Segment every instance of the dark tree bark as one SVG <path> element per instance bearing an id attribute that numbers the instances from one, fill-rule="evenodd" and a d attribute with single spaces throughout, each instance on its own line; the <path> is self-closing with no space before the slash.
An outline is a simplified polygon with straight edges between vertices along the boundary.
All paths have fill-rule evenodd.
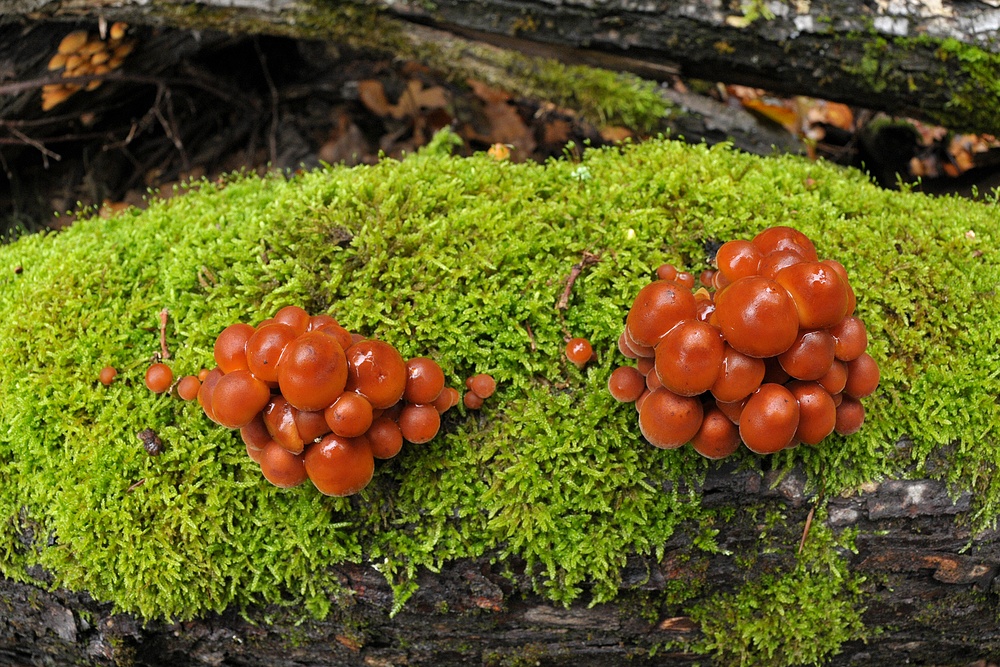
<path id="1" fill-rule="evenodd" d="M 714 590 L 737 589 L 747 574 L 730 556 L 720 554 L 702 559 L 689 559 L 690 535 L 678 534 L 667 544 L 664 560 L 633 558 L 623 573 L 623 591 L 614 603 L 587 607 L 584 602 L 565 609 L 535 595 L 525 577 L 507 578 L 500 571 L 517 563 L 491 564 L 487 559 L 449 563 L 440 574 L 423 573 L 419 590 L 399 614 L 391 618 L 392 592 L 382 576 L 366 564 L 337 567 L 340 579 L 353 593 L 353 598 L 336 606 L 328 620 L 301 623 L 297 610 L 250 609 L 249 621 L 235 610 L 186 623 L 143 622 L 79 595 L 0 580 L 0 663 L 22 665 L 65 664 L 179 666 L 433 665 L 438 666 L 528 664 L 586 666 L 704 664 L 705 658 L 681 648 L 649 655 L 650 648 L 667 641 L 684 642 L 697 639 L 699 631 L 682 607 L 656 603 L 670 582 L 704 576 Z M 970 500 L 968 494 L 953 500 L 938 481 L 887 481 L 853 497 L 829 502 L 829 522 L 836 530 L 850 526 L 858 530 L 857 553 L 849 555 L 852 570 L 867 576 L 865 626 L 882 629 L 865 643 L 850 642 L 828 662 L 832 665 L 906 664 L 963 665 L 1000 656 L 1000 637 L 995 610 L 1000 560 L 1000 534 L 992 531 L 972 537 L 963 524 Z M 761 556 L 759 569 L 791 561 L 797 548 L 802 526 L 815 499 L 803 494 L 804 477 L 794 472 L 779 482 L 775 477 L 723 467 L 709 475 L 703 490 L 707 506 L 783 511 L 787 516 L 786 549 Z M 738 552 L 758 543 L 761 527 L 755 520 L 736 521 L 717 537 L 720 547 Z"/>
<path id="2" fill-rule="evenodd" d="M 603 66 L 630 69 L 651 77 L 675 70 L 686 76 L 759 86 L 779 92 L 810 95 L 927 119 L 958 129 L 996 131 L 998 127 L 1000 60 L 993 35 L 1000 24 L 1000 7 L 990 0 L 857 3 L 845 0 L 783 2 L 763 0 L 745 2 L 654 0 L 640 4 L 626 0 L 575 0 L 557 3 L 545 0 L 442 0 L 438 2 L 373 0 L 366 6 L 380 8 L 402 20 L 404 33 L 408 22 L 434 25 L 513 48 L 570 60 L 595 62 Z M 323 37 L 322 19 L 330 4 L 276 0 L 231 3 L 211 0 L 203 14 L 173 3 L 142 3 L 129 0 L 113 5 L 67 0 L 13 0 L 0 4 L 0 14 L 7 17 L 63 18 L 86 16 L 193 27 L 226 27 L 234 31 L 272 31 L 301 36 Z"/>

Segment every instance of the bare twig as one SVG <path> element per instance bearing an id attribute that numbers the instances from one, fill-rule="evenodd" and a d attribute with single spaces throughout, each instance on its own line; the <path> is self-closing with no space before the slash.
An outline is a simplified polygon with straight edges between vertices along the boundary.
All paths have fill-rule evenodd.
<path id="1" fill-rule="evenodd" d="M 529 322 L 526 319 L 524 322 L 524 326 L 528 334 L 531 351 L 533 352 L 537 351 L 537 348 L 534 335 L 531 327 Z"/>
<path id="2" fill-rule="evenodd" d="M 42 144 L 26 135 L 15 128 L 12 127 L 7 129 L 21 141 L 39 151 L 42 155 L 44 168 L 48 169 L 48 157 L 57 161 L 61 160 L 61 156 L 48 149 Z"/>
<path id="3" fill-rule="evenodd" d="M 584 251 L 581 261 L 573 266 L 567 279 L 564 290 L 556 306 L 557 310 L 564 310 L 568 309 L 569 301 L 573 286 L 575 282 L 585 267 L 600 262 L 600 256 L 586 251 Z"/>
<path id="4" fill-rule="evenodd" d="M 803 532 L 798 550 L 798 554 L 801 554 L 804 548 L 811 525 L 815 513 L 816 505 L 814 504 L 807 515 Z"/>
<path id="5" fill-rule="evenodd" d="M 166 335 L 166 329 L 169 312 L 167 308 L 163 308 L 159 313 L 160 323 L 160 332 L 161 354 L 162 359 L 170 359 L 170 354 L 167 346 Z"/>
<path id="6" fill-rule="evenodd" d="M 264 77 L 269 89 L 271 105 L 271 120 L 268 135 L 269 155 L 272 168 L 277 168 L 277 129 L 279 121 L 279 95 L 269 71 L 266 57 L 262 50 L 256 37 L 253 40 L 254 47 L 258 57 Z"/>
<path id="7" fill-rule="evenodd" d="M 146 480 L 145 478 L 141 478 L 141 479 L 131 485 L 126 489 L 125 494 L 130 493 L 144 484 Z"/>
<path id="8" fill-rule="evenodd" d="M 0 95 L 13 95 L 40 88 L 50 84 L 78 84 L 83 85 L 95 80 L 99 80 L 107 82 L 121 82 L 134 83 L 158 86 L 189 86 L 201 89 L 227 101 L 232 101 L 231 97 L 218 86 L 212 86 L 210 82 L 206 82 L 193 78 L 184 79 L 157 77 L 145 75 L 128 74 L 119 72 L 79 76 L 72 77 L 50 76 L 4 84 L 0 84 Z"/>

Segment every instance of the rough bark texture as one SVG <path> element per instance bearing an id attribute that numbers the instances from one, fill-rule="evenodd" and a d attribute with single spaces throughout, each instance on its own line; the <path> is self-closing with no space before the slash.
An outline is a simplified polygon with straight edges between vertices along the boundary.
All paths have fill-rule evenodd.
<path id="1" fill-rule="evenodd" d="M 999 68 L 994 35 L 1000 23 L 1000 7 L 988 0 L 956 3 L 933 0 L 862 3 L 834 0 L 818 4 L 805 0 L 792 3 L 761 0 L 748 3 L 725 3 L 720 0 L 653 0 L 642 3 L 621 0 L 552 2 L 543 0 L 444 0 L 432 3 L 385 0 L 368 3 L 404 20 L 436 25 L 519 48 L 508 39 L 515 37 L 535 43 L 540 52 L 562 59 L 586 59 L 600 52 L 603 65 L 656 73 L 666 64 L 677 64 L 684 75 L 764 87 L 781 92 L 811 95 L 931 119 L 957 128 L 996 131 L 999 93 L 994 83 Z M 17 0 L 0 5 L 3 14 L 35 19 L 98 16 L 139 22 L 194 26 L 200 22 L 217 21 L 181 4 L 122 2 L 113 4 L 75 0 Z M 283 0 L 220 2 L 213 0 L 204 4 L 223 13 L 232 31 L 273 31 L 317 37 L 327 5 Z M 943 48 L 940 40 L 954 40 Z"/>
<path id="2" fill-rule="evenodd" d="M 685 642 L 699 637 L 684 608 L 658 603 L 669 581 L 704 577 L 715 591 L 738 588 L 747 573 L 726 555 L 687 559 L 689 536 L 677 535 L 668 545 L 662 562 L 633 558 L 623 575 L 625 589 L 613 605 L 555 607 L 532 592 L 530 584 L 521 574 L 509 579 L 502 570 L 520 571 L 518 563 L 491 564 L 487 559 L 451 563 L 439 574 L 423 573 L 419 590 L 399 615 L 389 616 L 394 597 L 383 577 L 371 567 L 351 564 L 338 569 L 341 580 L 354 594 L 324 621 L 300 621 L 295 610 L 253 609 L 245 617 L 235 611 L 187 623 L 143 622 L 80 595 L 0 580 L 0 664 L 187 665 L 295 666 L 310 665 L 499 665 L 526 664 L 588 666 L 704 663 L 705 657 L 676 648 L 649 655 L 649 649 L 665 642 Z M 852 569 L 867 576 L 865 625 L 875 633 L 867 643 L 847 643 L 829 664 L 906 664 L 965 665 L 1000 654 L 995 604 L 1000 563 L 1000 534 L 992 531 L 973 538 L 962 525 L 970 497 L 951 498 L 938 481 L 886 481 L 852 497 L 830 500 L 829 522 L 834 528 L 857 527 L 857 554 L 849 554 Z M 787 513 L 785 550 L 761 556 L 758 569 L 788 560 L 798 547 L 801 527 L 815 499 L 803 494 L 804 476 L 793 472 L 779 481 L 772 473 L 740 472 L 724 465 L 707 478 L 704 488 L 706 505 L 779 510 Z M 762 527 L 755 520 L 737 521 L 719 536 L 720 547 L 740 554 L 757 544 Z"/>

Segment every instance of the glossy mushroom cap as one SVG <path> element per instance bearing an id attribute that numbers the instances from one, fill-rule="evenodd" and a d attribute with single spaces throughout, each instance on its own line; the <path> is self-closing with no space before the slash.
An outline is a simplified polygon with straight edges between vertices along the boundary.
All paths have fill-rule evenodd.
<path id="1" fill-rule="evenodd" d="M 594 354 L 591 344 L 586 338 L 576 337 L 568 340 L 565 350 L 566 355 L 570 362 L 582 369 L 592 358 Z"/>
<path id="2" fill-rule="evenodd" d="M 444 389 L 445 379 L 443 371 L 438 363 L 428 357 L 417 357 L 409 360 L 405 363 L 407 377 L 403 395 L 403 399 L 413 404 L 428 404 L 433 402 Z"/>
<path id="3" fill-rule="evenodd" d="M 802 330 L 790 348 L 777 357 L 780 366 L 790 377 L 802 380 L 817 380 L 825 375 L 830 369 L 834 361 L 835 341 L 832 335 L 826 330 Z"/>
<path id="4" fill-rule="evenodd" d="M 99 373 L 99 380 L 102 385 L 109 386 L 117 375 L 117 370 L 111 366 L 104 366 Z"/>
<path id="5" fill-rule="evenodd" d="M 622 366 L 615 369 L 611 374 L 608 381 L 608 389 L 614 399 L 619 402 L 634 402 L 640 397 L 645 389 L 645 378 L 636 367 Z"/>
<path id="6" fill-rule="evenodd" d="M 145 375 L 145 383 L 147 388 L 155 393 L 162 393 L 168 390 L 173 380 L 173 375 L 172 371 L 167 365 L 160 363 L 155 363 L 148 368 Z"/>
<path id="7" fill-rule="evenodd" d="M 177 394 L 182 400 L 189 401 L 197 397 L 201 387 L 201 383 L 197 377 L 192 375 L 182 377 L 176 386 Z"/>
<path id="8" fill-rule="evenodd" d="M 399 453 L 403 444 L 403 436 L 398 424 L 389 417 L 382 416 L 374 420 L 367 432 L 371 450 L 374 457 L 378 459 L 391 459 Z"/>
<path id="9" fill-rule="evenodd" d="M 297 335 L 291 327 L 284 323 L 277 322 L 258 327 L 246 344 L 246 359 L 248 369 L 261 380 L 274 386 L 278 384 L 278 362 L 287 345 L 296 339 Z"/>
<path id="10" fill-rule="evenodd" d="M 373 423 L 373 409 L 368 400 L 358 394 L 347 392 L 337 398 L 323 413 L 327 424 L 333 433 L 340 436 L 350 438 L 363 435 Z"/>
<path id="11" fill-rule="evenodd" d="M 253 420 L 256 415 L 264 409 L 270 399 L 270 391 L 266 384 L 257 379 L 247 370 L 237 370 L 222 376 L 215 385 L 212 394 L 212 409 L 215 421 L 228 428 L 241 428 Z"/>
<path id="12" fill-rule="evenodd" d="M 344 391 L 349 372 L 345 352 L 333 337 L 318 331 L 311 331 L 303 334 L 287 345 L 278 363 L 278 384 L 282 395 L 297 409 L 309 411 L 324 410 Z"/>
<path id="13" fill-rule="evenodd" d="M 656 376 L 664 387 L 679 395 L 686 396 L 695 396 L 709 390 L 715 383 L 720 373 L 725 352 L 725 343 L 719 330 L 709 324 L 693 319 L 681 321 L 667 333 L 656 346 L 655 366 Z"/>
<path id="14" fill-rule="evenodd" d="M 719 270 L 728 282 L 732 283 L 742 278 L 750 276 L 757 275 L 759 265 L 764 255 L 752 242 L 745 240 L 732 240 L 723 244 L 717 252 L 716 259 Z"/>
<path id="15" fill-rule="evenodd" d="M 874 392 L 880 382 L 880 372 L 877 364 L 869 354 L 863 352 L 859 357 L 846 363 L 848 376 L 844 388 L 844 393 L 855 398 L 863 398 Z"/>
<path id="16" fill-rule="evenodd" d="M 765 377 L 765 362 L 759 358 L 747 356 L 726 343 L 718 377 L 710 389 L 711 393 L 718 401 L 727 402 L 737 401 L 748 396 L 759 387 Z"/>
<path id="17" fill-rule="evenodd" d="M 639 423 L 641 433 L 650 443 L 659 448 L 670 449 L 679 447 L 690 441 L 698 431 L 703 419 L 703 408 L 700 400 L 694 397 L 680 396 L 664 388 L 660 388 L 650 393 L 645 399 L 639 409 Z"/>
<path id="18" fill-rule="evenodd" d="M 846 436 L 851 435 L 859 431 L 864 422 L 865 416 L 865 409 L 859 400 L 850 396 L 843 396 L 841 403 L 836 407 L 836 419 L 835 430 L 838 434 Z"/>
<path id="19" fill-rule="evenodd" d="M 492 396 L 496 389 L 496 383 L 493 377 L 487 374 L 477 374 L 467 379 L 466 383 L 466 387 L 482 399 L 486 399 Z"/>
<path id="20" fill-rule="evenodd" d="M 305 310 L 297 306 L 291 305 L 279 309 L 273 319 L 277 322 L 286 324 L 292 328 L 297 336 L 303 334 L 309 330 L 311 319 L 309 315 Z"/>
<path id="21" fill-rule="evenodd" d="M 777 273 L 775 279 L 791 296 L 798 314 L 799 324 L 802 328 L 812 329 L 827 328 L 837 325 L 848 313 L 848 286 L 833 268 L 821 262 L 812 261 L 796 264 L 783 269 Z"/>
<path id="22" fill-rule="evenodd" d="M 815 382 L 792 381 L 786 387 L 796 399 L 799 405 L 800 415 L 799 424 L 795 433 L 795 439 L 807 444 L 816 445 L 833 432 L 836 422 L 836 406 L 832 397 L 822 386 Z"/>
<path id="23" fill-rule="evenodd" d="M 214 345 L 214 356 L 217 366 L 225 373 L 247 369 L 246 348 L 247 342 L 254 332 L 254 327 L 244 323 L 235 323 L 223 330 L 217 338 Z"/>
<path id="24" fill-rule="evenodd" d="M 733 454 L 740 446 L 740 437 L 738 428 L 716 405 L 705 410 L 703 421 L 698 431 L 691 440 L 693 448 L 704 457 L 711 459 L 721 459 Z"/>
<path id="25" fill-rule="evenodd" d="M 280 488 L 292 488 L 304 482 L 307 476 L 303 456 L 299 454 L 293 454 L 274 442 L 270 442 L 263 449 L 259 455 L 259 462 L 262 474 L 271 484 Z"/>
<path id="26" fill-rule="evenodd" d="M 759 454 L 770 454 L 785 448 L 791 444 L 799 424 L 799 405 L 794 395 L 785 386 L 769 383 L 763 385 L 750 396 L 740 415 L 739 431 L 741 438 L 748 448 Z"/>
<path id="27" fill-rule="evenodd" d="M 295 419 L 296 409 L 280 394 L 271 397 L 262 413 L 264 424 L 272 439 L 285 449 L 296 454 L 303 453 L 305 442 L 298 430 Z"/>
<path id="28" fill-rule="evenodd" d="M 775 226 L 764 230 L 756 235 L 751 241 L 764 255 L 776 251 L 796 251 L 809 261 L 816 261 L 818 257 L 814 244 L 805 234 L 791 227 L 785 226 Z"/>
<path id="29" fill-rule="evenodd" d="M 762 358 L 776 356 L 787 350 L 798 336 L 799 322 L 794 303 L 786 290 L 777 282 L 758 276 L 750 276 L 736 281 L 717 295 L 715 316 L 726 340 L 732 347 L 748 356 Z"/>
<path id="30" fill-rule="evenodd" d="M 642 346 L 653 347 L 674 326 L 682 320 L 695 319 L 696 313 L 696 305 L 695 300 L 689 289 L 671 281 L 658 280 L 643 287 L 635 298 L 626 320 L 627 342 L 634 342 Z"/>
<path id="31" fill-rule="evenodd" d="M 348 369 L 346 389 L 364 396 L 371 404 L 373 408 L 382 409 L 388 408 L 399 401 L 403 396 L 406 385 L 407 373 L 405 361 L 394 347 L 378 340 L 366 340 L 353 344 L 346 352 Z"/>
<path id="32" fill-rule="evenodd" d="M 305 470 L 309 478 L 320 492 L 326 495 L 339 497 L 348 496 L 358 492 L 366 486 L 372 478 L 374 470 L 374 459 L 367 437 L 347 438 L 331 434 L 308 448 L 304 457 Z"/>
<path id="33" fill-rule="evenodd" d="M 401 411 L 398 421 L 399 428 L 404 439 L 409 442 L 416 444 L 426 443 L 435 437 L 440 427 L 440 416 L 437 410 L 431 405 L 406 405 Z"/>

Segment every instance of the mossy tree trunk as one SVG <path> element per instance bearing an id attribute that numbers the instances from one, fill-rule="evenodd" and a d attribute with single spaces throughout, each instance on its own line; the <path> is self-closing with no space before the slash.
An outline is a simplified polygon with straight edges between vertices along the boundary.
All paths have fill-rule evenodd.
<path id="1" fill-rule="evenodd" d="M 763 87 L 779 92 L 810 95 L 928 119 L 954 128 L 994 132 L 998 129 L 1000 62 L 993 34 L 1000 23 L 1000 9 L 990 2 L 859 3 L 842 0 L 827 2 L 760 0 L 738 3 L 703 0 L 693 3 L 664 0 L 642 3 L 616 0 L 555 3 L 538 0 L 485 0 L 473 3 L 458 0 L 346 3 L 273 0 L 266 2 L 144 3 L 129 1 L 114 4 L 44 0 L 3 2 L 3 20 L 73 19 L 102 17 L 151 24 L 221 29 L 236 32 L 271 32 L 304 37 L 342 36 L 353 32 L 355 40 L 426 46 L 427 34 L 411 28 L 416 24 L 437 26 L 514 49 L 555 58 L 629 70 L 654 78 L 671 73 Z M 369 12 L 380 11 L 377 26 Z M 343 23 L 344 16 L 352 17 L 353 25 Z M 4 51 L 17 45 L 7 42 Z"/>
<path id="2" fill-rule="evenodd" d="M 0 580 L 0 662 L 18 664 L 180 665 L 424 665 L 442 667 L 471 665 L 548 665 L 587 666 L 704 664 L 705 657 L 686 647 L 703 640 L 697 624 L 683 613 L 686 605 L 670 604 L 670 590 L 679 586 L 737 590 L 748 574 L 728 553 L 691 557 L 692 535 L 677 534 L 666 546 L 663 560 L 633 558 L 623 573 L 624 589 L 614 604 L 555 606 L 533 592 L 517 563 L 479 560 L 450 563 L 439 573 L 422 573 L 418 593 L 393 617 L 393 594 L 383 575 L 368 566 L 341 566 L 337 575 L 353 596 L 323 621 L 302 621 L 297 611 L 273 608 L 227 613 L 185 623 L 143 622 L 78 594 L 45 590 Z M 856 553 L 847 554 L 853 570 L 864 575 L 866 642 L 849 641 L 824 665 L 903 664 L 969 665 L 1000 653 L 995 601 L 1000 554 L 1000 533 L 970 535 L 963 526 L 970 496 L 951 498 L 939 481 L 886 481 L 850 498 L 830 500 L 826 522 L 832 527 L 857 529 Z M 803 493 L 804 475 L 793 472 L 784 478 L 722 466 L 708 476 L 703 489 L 707 505 L 734 508 L 739 517 L 716 538 L 722 550 L 747 553 L 747 545 L 761 545 L 756 572 L 782 567 L 793 561 L 802 530 L 817 499 Z M 761 542 L 762 531 L 770 531 L 786 547 L 770 551 Z M 765 525 L 767 513 L 783 516 L 783 526 Z M 789 615 L 809 615 L 810 609 L 788 609 Z M 769 664 L 760 652 L 751 664 Z M 775 664 L 785 664 L 779 649 Z"/>

